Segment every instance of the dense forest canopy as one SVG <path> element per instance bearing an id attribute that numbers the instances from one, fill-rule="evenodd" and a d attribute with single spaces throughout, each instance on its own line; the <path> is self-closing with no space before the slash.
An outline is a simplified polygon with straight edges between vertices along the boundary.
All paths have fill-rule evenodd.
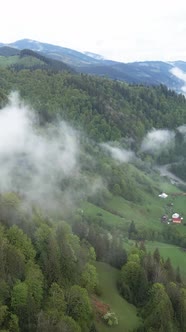
<path id="1" fill-rule="evenodd" d="M 43 70 L 31 70 L 27 69 L 18 71 L 5 69 L 1 69 L 0 88 L 1 86 L 1 106 L 6 100 L 7 93 L 13 90 L 19 91 L 22 98 L 30 101 L 32 106 L 38 111 L 42 122 L 53 120 L 60 116 L 84 128 L 91 138 L 101 141 L 115 140 L 124 137 L 132 137 L 138 140 L 142 138 L 145 133 L 152 128 L 165 128 L 174 129 L 186 122 L 186 101 L 184 95 L 179 95 L 163 86 L 150 87 L 138 86 L 132 86 L 116 81 L 109 80 L 105 78 L 98 78 L 88 75 L 72 74 L 67 72 L 59 73 Z"/>
<path id="2" fill-rule="evenodd" d="M 7 96 L 12 90 L 18 91 L 21 97 L 31 105 L 37 112 L 42 125 L 62 119 L 67 121 L 84 132 L 90 138 L 97 142 L 118 141 L 122 141 L 125 137 L 125 145 L 134 150 L 139 150 L 140 146 L 145 135 L 154 128 L 159 129 L 174 130 L 175 136 L 170 147 L 166 150 L 156 153 L 150 153 L 151 157 L 159 163 L 164 164 L 181 161 L 185 158 L 185 131 L 183 126 L 186 122 L 186 101 L 184 96 L 168 89 L 163 85 L 151 87 L 139 85 L 129 85 L 122 82 L 109 80 L 105 78 L 99 78 L 88 75 L 71 73 L 67 71 L 60 72 L 50 68 L 48 70 L 38 69 L 25 69 L 21 70 L 11 69 L 0 69 L 0 98 L 1 108 L 7 101 Z M 176 174 L 180 173 L 181 178 L 186 179 L 182 162 L 181 165 L 175 165 L 170 169 Z M 178 130 L 182 126 L 182 130 Z"/>
<path id="3" fill-rule="evenodd" d="M 162 212 L 162 206 L 158 199 L 161 180 L 158 173 L 151 169 L 153 164 L 175 163 L 171 166 L 175 174 L 184 164 L 185 146 L 186 101 L 184 95 L 178 95 L 164 86 L 146 87 L 139 85 L 132 86 L 121 82 L 64 71 L 59 72 L 52 69 L 16 68 L 0 69 L 0 138 L 1 178 L 0 212 L 0 331 L 48 331 L 89 332 L 97 331 L 97 317 L 101 318 L 107 325 L 118 325 L 117 314 L 110 311 L 100 312 L 99 296 L 101 295 L 95 261 L 105 262 L 120 270 L 117 287 L 121 295 L 138 308 L 138 314 L 141 318 L 137 332 L 184 332 L 186 327 L 185 317 L 186 311 L 186 288 L 179 269 L 175 270 L 172 265 L 170 259 L 164 260 L 157 249 L 152 253 L 146 252 L 145 240 L 156 240 L 179 245 L 186 249 L 186 237 L 183 224 L 180 229 L 154 222 L 156 212 Z M 124 244 L 131 241 L 134 245 L 126 251 Z M 96 217 L 87 212 L 88 208 L 96 211 Z M 135 216 L 135 221 L 125 212 L 130 207 L 130 214 Z M 21 97 L 12 96 L 12 91 L 17 91 Z M 120 201 L 126 206 L 120 211 Z M 110 220 L 110 216 L 117 219 Z"/>

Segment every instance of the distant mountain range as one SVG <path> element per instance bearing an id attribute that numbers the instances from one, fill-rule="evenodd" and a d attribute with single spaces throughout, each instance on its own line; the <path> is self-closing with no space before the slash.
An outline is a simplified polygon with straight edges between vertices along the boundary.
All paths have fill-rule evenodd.
<path id="1" fill-rule="evenodd" d="M 163 84 L 179 93 L 181 92 L 185 92 L 184 87 L 186 83 L 184 75 L 184 71 L 186 71 L 186 62 L 182 61 L 167 62 L 157 61 L 149 61 L 128 63 L 124 63 L 105 59 L 100 55 L 88 52 L 82 53 L 75 50 L 54 45 L 40 42 L 28 39 L 24 39 L 8 44 L 0 43 L 0 56 L 4 56 L 6 57 L 19 55 L 20 50 L 25 50 L 23 49 L 31 50 L 38 53 L 47 58 L 53 59 L 67 65 L 67 68 L 71 68 L 78 72 L 94 75 L 103 76 L 116 80 L 125 81 L 130 84 L 141 84 L 154 85 Z"/>

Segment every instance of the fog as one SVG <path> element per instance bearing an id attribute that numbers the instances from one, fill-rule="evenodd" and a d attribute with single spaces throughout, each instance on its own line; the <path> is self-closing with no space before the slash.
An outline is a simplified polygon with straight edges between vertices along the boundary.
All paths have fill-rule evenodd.
<path id="1" fill-rule="evenodd" d="M 112 158 L 122 163 L 126 163 L 130 162 L 135 159 L 135 153 L 133 151 L 124 149 L 123 148 L 115 147 L 114 147 L 108 143 L 102 143 L 101 146 L 105 151 L 108 151 Z"/>
<path id="2" fill-rule="evenodd" d="M 182 71 L 182 70 L 177 67 L 175 67 L 171 69 L 170 72 L 175 76 L 183 81 L 183 87 L 182 85 L 181 89 L 184 95 L 185 93 L 186 95 L 186 73 Z"/>
<path id="3" fill-rule="evenodd" d="M 184 137 L 186 140 L 186 125 L 181 125 L 183 126 L 179 126 L 177 129 Z"/>
<path id="4" fill-rule="evenodd" d="M 147 152 L 151 154 L 158 154 L 162 152 L 163 150 L 168 148 L 169 147 L 174 145 L 175 141 L 175 133 L 172 131 L 166 129 L 162 129 L 156 130 L 154 129 L 148 133 L 147 134 L 144 138 L 141 145 L 141 152 Z"/>
<path id="5" fill-rule="evenodd" d="M 76 207 L 76 202 L 89 196 L 94 195 L 106 186 L 105 180 L 98 176 L 89 172 L 87 177 L 82 168 L 91 169 L 95 160 L 84 151 L 80 143 L 81 139 L 80 133 L 74 129 L 67 123 L 63 121 L 43 127 L 40 127 L 36 112 L 21 101 L 17 93 L 12 93 L 9 98 L 9 103 L 0 112 L 0 193 L 11 192 L 16 192 L 22 197 L 25 204 L 24 206 L 31 206 L 36 204 L 45 210 L 56 211 L 59 209 L 65 212 L 70 211 Z M 175 140 L 175 132 L 164 129 L 160 130 L 152 129 L 144 138 L 141 145 L 140 152 L 144 152 L 152 154 L 158 154 L 174 144 Z M 123 163 L 129 163 L 137 160 L 135 153 L 129 149 L 128 150 L 117 146 L 112 142 L 100 144 L 102 151 L 118 162 Z M 181 126 L 176 129 L 186 136 L 186 126 Z"/>
<path id="6" fill-rule="evenodd" d="M 10 97 L 8 105 L 0 111 L 0 192 L 15 191 L 22 195 L 27 201 L 39 204 L 43 207 L 55 209 L 60 205 L 70 204 L 72 197 L 70 190 L 66 189 L 63 201 L 60 201 L 61 197 L 61 188 L 64 181 L 78 179 L 80 169 L 79 162 L 80 147 L 79 142 L 79 134 L 66 123 L 62 121 L 56 125 L 51 125 L 44 129 L 41 129 L 38 124 L 38 120 L 36 114 L 20 101 L 17 93 L 12 93 Z"/>
<path id="7" fill-rule="evenodd" d="M 177 184 L 175 185 L 179 184 L 186 185 L 186 182 L 182 180 L 171 172 L 169 170 L 170 164 L 167 165 L 159 166 L 154 167 L 154 169 L 158 170 L 161 176 L 169 178 L 169 179 L 172 184 Z"/>

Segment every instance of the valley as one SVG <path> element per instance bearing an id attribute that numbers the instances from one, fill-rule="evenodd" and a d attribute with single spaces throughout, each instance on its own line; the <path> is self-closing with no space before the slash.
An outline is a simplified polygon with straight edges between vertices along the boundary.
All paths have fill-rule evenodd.
<path id="1" fill-rule="evenodd" d="M 0 56 L 0 170 L 1 174 L 0 193 L 0 313 L 0 328 L 5 331 L 21 331 L 40 332 L 51 331 L 88 332 L 102 331 L 149 332 L 151 327 L 156 331 L 185 332 L 186 324 L 182 318 L 186 312 L 185 283 L 186 231 L 185 196 L 178 194 L 186 192 L 184 165 L 186 158 L 185 146 L 186 101 L 184 96 L 162 84 L 148 85 L 134 84 L 78 72 L 65 63 L 47 58 L 33 50 L 23 50 L 18 55 Z M 179 225 L 169 221 L 175 212 L 184 217 Z M 160 172 L 171 164 L 172 179 Z M 182 179 L 173 183 L 172 178 L 180 172 Z M 166 214 L 169 222 L 162 222 L 162 216 Z M 156 329 L 156 312 L 160 318 Z M 165 323 L 164 316 L 169 317 Z M 84 61 L 90 58 L 87 54 Z M 165 193 L 166 199 L 160 196 Z M 179 315 L 178 307 L 183 315 Z"/>

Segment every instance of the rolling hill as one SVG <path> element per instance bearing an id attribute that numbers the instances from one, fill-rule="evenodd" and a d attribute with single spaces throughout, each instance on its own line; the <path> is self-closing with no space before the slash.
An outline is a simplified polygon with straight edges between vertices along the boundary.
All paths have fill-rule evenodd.
<path id="1" fill-rule="evenodd" d="M 74 69 L 73 69 L 65 63 L 64 62 L 53 59 L 34 51 L 29 49 L 25 49 L 21 50 L 7 46 L 2 46 L 4 47 L 0 47 L 0 66 L 13 68 L 17 70 L 29 68 L 36 69 L 40 68 L 45 69 L 59 71 L 63 71 L 74 72 Z"/>
<path id="2" fill-rule="evenodd" d="M 29 49 L 39 53 L 47 57 L 63 62 L 72 67 L 78 72 L 83 73 L 107 77 L 116 80 L 125 81 L 130 84 L 139 84 L 154 85 L 163 84 L 179 93 L 183 93 L 182 87 L 184 86 L 184 81 L 179 77 L 172 73 L 172 69 L 175 68 L 184 71 L 186 66 L 185 62 L 181 61 L 170 62 L 154 61 L 149 61 L 128 63 L 124 63 L 115 61 L 107 60 L 96 54 L 88 52 L 83 53 L 72 49 L 28 39 L 23 39 L 7 45 L 0 44 L 1 48 L 6 46 L 20 50 L 25 49 Z"/>
<path id="3" fill-rule="evenodd" d="M 160 283 L 157 289 L 164 300 L 172 301 L 165 292 L 166 283 L 175 281 L 175 275 L 170 263 L 147 253 L 140 246 L 148 241 L 147 250 L 154 252 L 154 245 L 162 250 L 162 256 L 166 258 L 169 253 L 174 267 L 182 264 L 186 246 L 185 207 L 185 196 L 170 195 L 181 190 L 166 177 L 161 177 L 157 169 L 153 169 L 157 163 L 166 164 L 185 157 L 185 127 L 179 132 L 180 126 L 186 123 L 186 99 L 163 85 L 153 86 L 132 85 L 126 83 L 88 75 L 80 75 L 69 70 L 62 62 L 46 57 L 41 53 L 28 49 L 19 50 L 18 54 L 14 54 L 14 49 L 3 47 L 1 59 L 5 68 L 0 67 L 0 124 L 1 144 L 0 153 L 1 167 L 0 224 L 0 269 L 1 275 L 0 292 L 2 299 L 1 312 L 8 313 L 2 317 L 1 330 L 26 331 L 48 331 L 68 330 L 75 331 L 138 331 L 150 331 L 139 325 L 149 323 L 143 313 L 148 303 L 151 290 L 156 282 Z M 88 304 L 94 294 L 100 303 L 106 303 L 118 318 L 119 324 L 115 326 L 106 325 L 104 316 L 97 320 Z M 182 224 L 163 223 L 161 218 L 164 213 L 170 214 L 178 211 L 184 218 Z M 151 137 L 155 154 L 142 148 L 145 137 L 148 144 Z M 178 281 L 175 285 L 177 293 L 183 296 L 180 290 L 185 285 Z M 185 332 L 185 324 L 181 330 L 170 329 L 168 325 L 162 332 L 173 331 Z M 166 316 L 164 302 L 160 302 L 163 321 Z M 169 194 L 165 200 L 159 197 L 161 191 Z M 165 145 L 166 137 L 171 139 L 172 145 Z M 10 92 L 19 91 L 20 98 Z M 163 135 L 163 140 L 152 140 Z M 152 313 L 157 311 L 157 307 L 153 306 Z M 182 310 L 186 310 L 183 299 Z M 159 155 L 156 147 L 160 147 Z M 181 321 L 178 316 L 177 325 Z M 177 246 L 183 247 L 182 252 Z"/>

